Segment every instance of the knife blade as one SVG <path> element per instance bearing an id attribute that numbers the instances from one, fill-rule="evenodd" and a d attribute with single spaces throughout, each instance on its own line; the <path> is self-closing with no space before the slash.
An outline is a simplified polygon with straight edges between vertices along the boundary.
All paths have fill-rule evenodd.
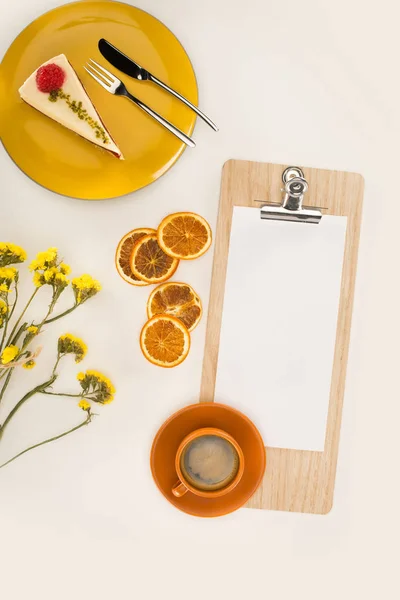
<path id="1" fill-rule="evenodd" d="M 214 122 L 205 115 L 202 111 L 183 96 L 142 67 L 108 41 L 103 38 L 98 41 L 98 47 L 100 52 L 105 59 L 116 68 L 127 75 L 140 81 L 151 81 L 165 90 L 181 101 L 190 108 L 208 124 L 214 131 L 218 131 L 218 128 Z"/>
<path id="2" fill-rule="evenodd" d="M 105 39 L 100 39 L 98 43 L 98 47 L 104 58 L 120 71 L 136 79 L 143 80 L 148 80 L 150 74 L 137 63 L 131 59 Z"/>

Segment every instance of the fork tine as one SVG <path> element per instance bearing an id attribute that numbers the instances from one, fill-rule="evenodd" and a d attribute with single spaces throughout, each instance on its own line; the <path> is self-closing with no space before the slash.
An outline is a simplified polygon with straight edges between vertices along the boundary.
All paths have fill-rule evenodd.
<path id="1" fill-rule="evenodd" d="M 111 81 L 101 72 L 92 65 L 89 63 L 87 63 L 88 68 L 89 68 L 94 72 L 103 80 L 110 86 L 113 84 L 113 81 Z"/>
<path id="2" fill-rule="evenodd" d="M 106 83 L 99 78 L 91 71 L 86 66 L 82 67 L 87 71 L 89 75 L 99 83 L 102 87 L 108 91 L 111 91 L 110 86 L 110 85 Z M 89 65 L 88 65 L 89 67 L 91 66 Z"/>
<path id="3" fill-rule="evenodd" d="M 100 73 L 98 73 L 104 77 L 108 77 L 111 81 L 112 83 L 116 83 L 119 80 L 111 73 L 95 61 L 93 59 L 89 59 L 99 70 L 100 68 Z M 94 68 L 92 64 L 92 68 Z M 103 74 L 104 72 L 104 76 Z"/>

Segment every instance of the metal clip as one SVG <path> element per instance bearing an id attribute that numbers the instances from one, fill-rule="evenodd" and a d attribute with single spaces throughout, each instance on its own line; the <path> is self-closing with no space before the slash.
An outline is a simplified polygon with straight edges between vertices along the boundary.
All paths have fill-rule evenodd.
<path id="1" fill-rule="evenodd" d="M 282 174 L 282 180 L 284 184 L 284 194 L 281 205 L 266 204 L 261 207 L 261 219 L 293 221 L 318 224 L 322 217 L 322 212 L 318 209 L 307 207 L 303 207 L 303 202 L 304 196 L 308 189 L 308 184 L 301 169 L 297 167 L 287 167 Z"/>

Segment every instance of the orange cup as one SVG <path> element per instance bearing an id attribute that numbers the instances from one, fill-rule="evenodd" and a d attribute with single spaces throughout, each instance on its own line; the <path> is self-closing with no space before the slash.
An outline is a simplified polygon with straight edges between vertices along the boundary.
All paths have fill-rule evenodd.
<path id="1" fill-rule="evenodd" d="M 216 498 L 224 495 L 232 491 L 240 481 L 243 475 L 245 466 L 244 455 L 242 450 L 234 438 L 223 430 L 211 427 L 198 429 L 192 432 L 184 438 L 180 444 L 176 454 L 175 462 L 175 466 L 179 479 L 172 489 L 172 493 L 178 498 L 190 491 L 194 494 L 206 498 Z M 239 462 L 237 471 L 234 477 L 225 487 L 214 490 L 205 490 L 197 488 L 189 482 L 182 471 L 181 464 L 181 459 L 184 452 L 188 445 L 198 438 L 208 435 L 212 435 L 228 441 L 233 447 L 236 450 Z"/>

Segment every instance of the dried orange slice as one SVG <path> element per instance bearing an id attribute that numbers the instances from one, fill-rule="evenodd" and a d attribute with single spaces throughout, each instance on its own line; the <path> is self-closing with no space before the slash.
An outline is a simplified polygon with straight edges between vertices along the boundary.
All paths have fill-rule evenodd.
<path id="1" fill-rule="evenodd" d="M 172 282 L 160 284 L 150 295 L 147 304 L 147 312 L 149 319 L 158 314 L 165 314 L 173 316 L 181 320 L 190 332 L 196 327 L 200 320 L 202 315 L 202 304 L 200 299 L 190 285 L 184 283 Z"/>
<path id="2" fill-rule="evenodd" d="M 130 265 L 132 272 L 137 278 L 149 283 L 159 283 L 165 281 L 174 274 L 179 263 L 177 259 L 169 256 L 163 252 L 158 243 L 156 234 L 153 233 L 140 238 L 135 244 L 132 251 L 130 259 Z"/>
<path id="3" fill-rule="evenodd" d="M 141 238 L 148 234 L 155 233 L 155 230 L 150 228 L 138 228 L 131 231 L 124 236 L 119 243 L 116 251 L 115 262 L 118 273 L 124 280 L 133 285 L 140 286 L 150 285 L 148 283 L 140 279 L 132 273 L 130 265 L 130 258 L 134 244 Z"/>
<path id="4" fill-rule="evenodd" d="M 167 315 L 156 315 L 145 324 L 140 335 L 140 344 L 142 352 L 147 359 L 154 364 L 163 367 L 169 368 L 179 365 L 187 357 L 190 347 L 190 335 L 185 325 L 177 318 Z"/>
<path id="5" fill-rule="evenodd" d="M 158 242 L 163 251 L 172 257 L 180 259 L 189 260 L 197 258 L 201 256 L 207 251 L 211 244 L 212 240 L 212 234 L 210 226 L 204 218 L 194 213 L 187 212 L 173 213 L 162 220 L 157 231 Z"/>

